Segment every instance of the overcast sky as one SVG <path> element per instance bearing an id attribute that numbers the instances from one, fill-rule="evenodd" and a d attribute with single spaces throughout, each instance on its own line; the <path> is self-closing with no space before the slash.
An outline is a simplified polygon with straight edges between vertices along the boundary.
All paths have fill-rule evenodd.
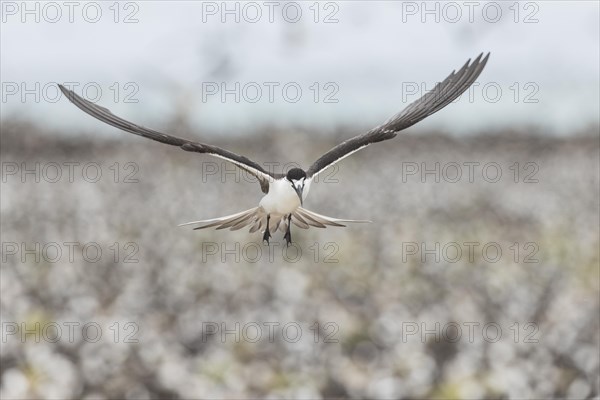
<path id="1" fill-rule="evenodd" d="M 476 86 L 457 102 L 417 126 L 422 129 L 437 128 L 456 135 L 519 126 L 538 126 L 550 134 L 571 134 L 591 125 L 598 126 L 600 105 L 599 58 L 599 2 L 393 2 L 269 2 L 227 3 L 225 11 L 222 2 L 74 2 L 28 3 L 5 1 L 2 5 L 1 52 L 2 118 L 18 115 L 48 127 L 71 131 L 77 128 L 108 130 L 58 96 L 54 82 L 74 82 L 76 92 L 89 98 L 127 118 L 147 126 L 160 128 L 176 118 L 182 118 L 195 128 L 221 134 L 272 125 L 318 128 L 328 132 L 338 125 L 363 128 L 377 124 L 410 103 L 469 59 L 484 51 L 493 53 Z"/>

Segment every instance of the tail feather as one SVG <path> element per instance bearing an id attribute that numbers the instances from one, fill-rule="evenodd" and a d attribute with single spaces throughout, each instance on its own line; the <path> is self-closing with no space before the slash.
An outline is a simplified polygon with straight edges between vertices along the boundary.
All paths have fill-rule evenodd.
<path id="1" fill-rule="evenodd" d="M 249 215 L 247 219 L 244 219 L 239 221 L 232 226 L 231 226 L 230 230 L 235 231 L 240 229 L 250 224 L 254 224 L 256 221 L 256 216 L 254 215 Z"/>
<path id="2" fill-rule="evenodd" d="M 288 222 L 287 218 L 284 218 L 279 225 L 279 231 L 283 233 L 287 232 Z"/>
<path id="3" fill-rule="evenodd" d="M 233 218 L 223 223 L 218 227 L 215 229 L 219 229 L 218 230 L 227 228 L 232 227 L 240 223 L 247 222 L 247 220 L 251 218 L 251 217 L 255 214 L 251 212 L 247 212 L 236 218 Z"/>
<path id="4" fill-rule="evenodd" d="M 358 220 L 340 219 L 321 215 L 303 208 L 299 207 L 294 214 L 298 214 L 305 218 L 311 226 L 322 227 L 326 227 L 322 225 L 325 225 L 341 227 L 345 227 L 344 223 L 371 223 L 371 221 L 363 220 Z M 309 222 L 313 222 L 314 220 L 314 224 Z"/>
<path id="5" fill-rule="evenodd" d="M 252 226 L 249 231 L 251 233 L 253 233 L 262 229 L 263 222 L 262 219 L 257 219 Z"/>
<path id="6" fill-rule="evenodd" d="M 178 226 L 197 225 L 193 230 L 204 229 L 214 227 L 218 230 L 228 228 L 233 231 L 249 226 L 249 232 L 253 233 L 260 230 L 266 229 L 266 223 L 267 215 L 261 207 L 256 207 L 248 210 L 222 217 L 212 219 L 195 221 L 182 224 Z M 326 228 L 327 226 L 344 227 L 346 223 L 369 223 L 372 221 L 340 219 L 324 216 L 300 207 L 292 213 L 291 223 L 303 229 L 307 229 L 310 227 Z M 278 230 L 285 232 L 288 226 L 287 215 L 271 215 L 269 222 L 269 229 L 272 233 Z"/>
<path id="7" fill-rule="evenodd" d="M 302 229 L 309 229 L 309 225 L 303 218 L 298 215 L 299 214 L 295 212 L 293 213 L 292 214 L 292 223 Z"/>
<path id="8" fill-rule="evenodd" d="M 235 228 L 239 229 L 251 223 L 252 219 L 258 212 L 260 208 L 256 207 L 251 209 L 223 217 L 205 220 L 194 221 L 182 224 L 178 226 L 199 225 L 193 229 L 195 230 L 213 227 L 218 227 L 215 229 Z"/>
<path id="9" fill-rule="evenodd" d="M 305 212 L 304 212 L 303 212 L 300 208 L 295 211 L 296 217 L 302 216 L 302 217 L 307 224 L 314 227 L 322 228 L 326 228 L 326 225 L 322 223 L 315 218 L 313 217 L 309 214 Z"/>
<path id="10" fill-rule="evenodd" d="M 283 219 L 279 219 L 275 221 L 276 222 L 270 224 L 269 228 L 271 232 L 276 232 L 279 228 L 281 224 L 282 220 Z"/>

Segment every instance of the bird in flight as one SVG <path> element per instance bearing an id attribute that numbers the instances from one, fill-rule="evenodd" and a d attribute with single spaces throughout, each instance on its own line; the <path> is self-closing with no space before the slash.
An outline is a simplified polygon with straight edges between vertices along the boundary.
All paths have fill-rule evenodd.
<path id="1" fill-rule="evenodd" d="M 262 231 L 264 241 L 268 244 L 272 232 L 283 231 L 287 246 L 291 243 L 291 223 L 301 228 L 336 226 L 343 227 L 345 223 L 366 222 L 370 221 L 347 220 L 324 216 L 305 209 L 303 205 L 313 180 L 325 170 L 346 157 L 372 144 L 394 138 L 398 133 L 440 110 L 452 102 L 468 89 L 484 69 L 489 57 L 489 52 L 484 58 L 482 53 L 473 62 L 469 59 L 458 71 L 454 71 L 444 80 L 436 84 L 434 88 L 380 125 L 363 134 L 351 138 L 334 147 L 319 158 L 308 169 L 292 168 L 285 174 L 268 172 L 258 164 L 245 157 L 215 146 L 181 138 L 149 129 L 125 120 L 113 114 L 107 109 L 88 101 L 61 85 L 60 89 L 71 102 L 83 111 L 99 120 L 122 130 L 169 145 L 177 146 L 186 151 L 208 154 L 228 161 L 257 178 L 264 196 L 257 207 L 231 215 L 219 218 L 191 222 L 179 225 L 194 225 L 196 229 L 212 228 L 237 230 L 250 225 L 250 232 Z"/>

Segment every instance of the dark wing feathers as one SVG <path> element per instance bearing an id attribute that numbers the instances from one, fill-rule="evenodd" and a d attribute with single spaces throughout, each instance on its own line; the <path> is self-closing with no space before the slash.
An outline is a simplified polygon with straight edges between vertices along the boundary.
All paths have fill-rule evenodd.
<path id="1" fill-rule="evenodd" d="M 463 92 L 467 90 L 478 77 L 488 61 L 489 53 L 482 59 L 483 52 L 471 63 L 469 59 L 458 72 L 452 72 L 444 81 L 437 83 L 433 89 L 382 124 L 363 134 L 347 140 L 333 148 L 311 165 L 307 172 L 308 178 L 313 177 L 331 165 L 368 145 L 393 138 L 401 131 L 413 125 L 443 108 L 460 96 Z M 209 154 L 227 160 L 256 177 L 259 181 L 262 191 L 267 193 L 270 179 L 280 178 L 284 175 L 270 173 L 266 171 L 258 164 L 245 157 L 211 145 L 195 142 L 149 129 L 125 120 L 113 114 L 107 109 L 84 99 L 60 84 L 60 89 L 73 104 L 90 115 L 110 125 L 128 132 L 163 143 L 179 147 L 187 151 Z"/>
<path id="2" fill-rule="evenodd" d="M 307 177 L 313 177 L 338 161 L 359 150 L 371 144 L 390 139 L 395 137 L 397 133 L 413 125 L 443 108 L 456 99 L 473 84 L 484 68 L 489 58 L 489 52 L 482 60 L 483 52 L 471 63 L 469 59 L 458 72 L 452 72 L 444 81 L 437 83 L 433 89 L 392 117 L 382 124 L 363 134 L 347 140 L 331 149 L 310 166 L 307 172 Z"/>
<path id="3" fill-rule="evenodd" d="M 218 147 L 206 144 L 195 142 L 149 129 L 125 120 L 115 115 L 106 108 L 97 105 L 79 96 L 72 91 L 59 84 L 59 88 L 71 102 L 83 111 L 99 120 L 122 130 L 169 145 L 177 146 L 187 151 L 209 154 L 230 161 L 238 167 L 250 173 L 258 179 L 263 192 L 267 193 L 270 178 L 276 177 L 266 171 L 258 164 L 244 157 Z"/>

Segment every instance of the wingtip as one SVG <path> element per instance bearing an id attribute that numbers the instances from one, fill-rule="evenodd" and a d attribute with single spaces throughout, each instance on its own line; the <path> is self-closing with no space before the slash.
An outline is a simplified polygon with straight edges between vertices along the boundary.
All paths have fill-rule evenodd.
<path id="1" fill-rule="evenodd" d="M 479 62 L 480 68 L 483 69 L 487 63 L 490 55 L 490 52 L 488 52 L 484 58 Z"/>
<path id="2" fill-rule="evenodd" d="M 199 222 L 185 222 L 187 223 L 182 223 L 177 225 L 177 227 L 182 227 L 192 225 L 197 223 Z"/>
<path id="3" fill-rule="evenodd" d="M 471 58 L 468 59 L 467 63 L 471 65 L 471 66 L 477 64 L 482 64 L 486 63 L 490 56 L 491 52 L 487 52 L 487 55 L 485 52 L 481 52 L 473 61 L 471 64 Z M 485 53 L 485 58 L 484 56 Z"/>
<path id="4" fill-rule="evenodd" d="M 477 58 L 480 64 L 481 63 L 485 63 L 489 59 L 491 52 L 486 52 L 488 53 L 482 52 Z M 484 55 L 485 53 L 485 57 Z"/>

